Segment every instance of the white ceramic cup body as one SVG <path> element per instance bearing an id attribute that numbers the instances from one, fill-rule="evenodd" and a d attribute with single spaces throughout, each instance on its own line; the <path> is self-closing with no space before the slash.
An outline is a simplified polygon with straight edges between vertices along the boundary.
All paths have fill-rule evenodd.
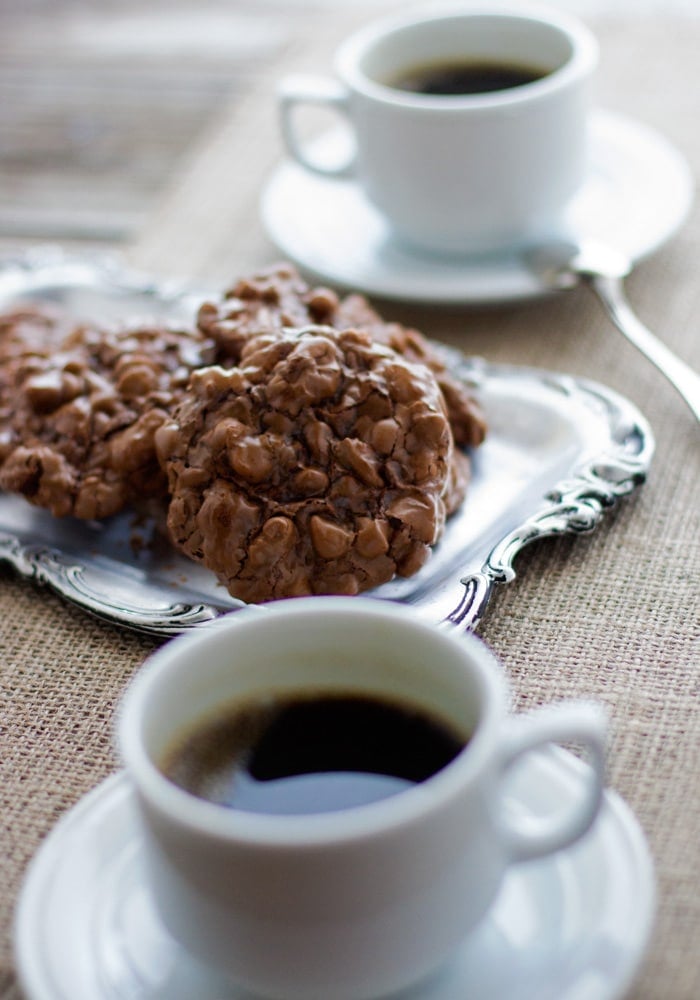
<path id="1" fill-rule="evenodd" d="M 485 645 L 473 636 L 441 631 L 416 621 L 408 609 L 368 598 L 295 599 L 241 612 L 169 643 L 155 654 L 128 689 L 119 718 L 119 745 L 135 791 L 144 831 L 149 878 L 158 910 L 173 936 L 195 955 L 261 995 L 296 1000 L 362 1000 L 391 992 L 420 978 L 442 961 L 486 912 L 510 863 L 559 849 L 584 834 L 598 811 L 603 784 L 604 722 L 592 705 L 568 704 L 516 720 L 506 714 L 506 688 L 500 667 Z M 164 778 L 156 764 L 177 735 L 227 702 L 252 695 L 300 690 L 354 692 L 414 700 L 473 735 L 466 749 L 436 775 L 389 799 L 343 811 L 303 816 L 268 816 L 232 810 L 198 799 Z M 579 739 L 587 745 L 593 764 L 589 786 L 570 816 L 540 819 L 530 830 L 506 820 L 501 784 L 503 773 L 519 756 L 549 740 Z"/>
<path id="2" fill-rule="evenodd" d="M 490 253 L 528 243 L 558 229 L 567 203 L 581 186 L 587 167 L 587 126 L 591 84 L 598 57 L 597 43 L 587 28 L 577 20 L 542 8 L 490 9 L 437 7 L 382 20 L 350 37 L 336 53 L 336 82 L 317 77 L 289 78 L 282 83 L 280 95 L 282 130 L 288 151 L 303 167 L 329 176 L 354 177 L 399 240 L 426 251 L 450 254 Z M 431 96 L 403 91 L 389 85 L 399 72 L 411 67 L 451 60 L 485 60 L 540 67 L 547 75 L 529 84 L 495 92 L 460 96 Z M 295 128 L 295 108 L 304 103 L 329 104 L 348 119 L 357 150 L 352 160 L 332 170 L 314 162 Z"/>

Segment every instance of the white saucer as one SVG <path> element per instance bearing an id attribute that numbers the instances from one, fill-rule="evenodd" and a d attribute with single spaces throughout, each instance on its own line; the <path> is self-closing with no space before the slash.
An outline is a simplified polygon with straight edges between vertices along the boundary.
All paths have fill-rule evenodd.
<path id="1" fill-rule="evenodd" d="M 573 848 L 550 858 L 512 868 L 490 913 L 436 977 L 405 992 L 394 1000 L 548 1000 L 612 1000 L 625 994 L 644 950 L 651 928 L 655 897 L 652 865 L 645 839 L 632 813 L 617 795 L 607 791 L 602 811 L 592 831 Z M 101 784 L 61 820 L 43 844 L 29 868 L 16 913 L 15 948 L 21 982 L 29 1000 L 247 1000 L 251 995 L 225 982 L 189 956 L 168 935 L 159 922 L 143 882 L 141 846 L 131 790 L 121 774 Z M 509 804 L 515 809 L 541 813 L 568 807 L 585 777 L 586 766 L 566 751 L 553 749 L 530 755 L 512 777 Z"/>
<path id="2" fill-rule="evenodd" d="M 270 237 L 284 255 L 317 280 L 391 299 L 453 303 L 501 302 L 540 296 L 548 291 L 515 254 L 463 259 L 414 254 L 391 240 L 386 223 L 352 181 L 333 180 L 309 173 L 292 161 L 285 161 L 277 168 L 262 193 L 261 218 Z M 676 149 L 656 131 L 617 114 L 597 110 L 591 121 L 591 163 L 587 179 L 568 209 L 561 232 L 576 240 L 593 239 L 616 248 L 635 262 L 653 252 L 681 226 L 692 203 L 694 185 L 688 165 Z M 313 157 L 338 163 L 340 147 L 347 145 L 347 134 L 339 128 L 315 141 Z"/>

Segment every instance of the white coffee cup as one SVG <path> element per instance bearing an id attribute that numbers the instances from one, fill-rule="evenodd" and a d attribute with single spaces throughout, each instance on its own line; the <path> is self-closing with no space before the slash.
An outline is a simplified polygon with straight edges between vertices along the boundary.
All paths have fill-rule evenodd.
<path id="1" fill-rule="evenodd" d="M 451 255 L 496 252 L 530 242 L 556 231 L 568 202 L 581 186 L 587 167 L 587 124 L 591 80 L 597 63 L 598 45 L 589 30 L 575 19 L 543 8 L 498 9 L 436 6 L 420 9 L 372 23 L 342 44 L 335 58 L 335 78 L 296 76 L 283 79 L 280 90 L 281 129 L 288 153 L 303 167 L 328 178 L 353 178 L 387 221 L 392 235 L 414 248 Z M 544 75 L 533 82 L 503 90 L 458 96 L 433 96 L 400 89 L 392 84 L 407 69 L 433 64 L 471 61 L 538 67 Z M 331 166 L 319 162 L 298 134 L 295 113 L 300 105 L 328 106 L 348 120 L 356 151 L 343 163 Z"/>
<path id="2" fill-rule="evenodd" d="M 260 995 L 289 1000 L 362 1000 L 383 996 L 421 978 L 442 962 L 487 911 L 510 864 L 549 854 L 571 844 L 586 832 L 598 812 L 603 787 L 605 727 L 601 712 L 589 703 L 565 703 L 523 716 L 508 716 L 505 680 L 499 663 L 478 638 L 420 623 L 408 608 L 371 599 L 331 597 L 289 600 L 236 613 L 170 642 L 155 654 L 129 687 L 121 709 L 118 734 L 123 758 L 135 790 L 143 827 L 150 886 L 164 925 L 190 952 Z M 471 737 L 465 749 L 430 778 L 384 800 L 339 811 L 309 815 L 273 816 L 235 810 L 196 797 L 165 778 L 159 766 L 163 754 L 184 731 L 235 699 L 310 690 L 413 700 Z M 508 815 L 504 783 L 506 770 L 530 751 L 550 741 L 580 741 L 593 763 L 579 802 L 565 815 L 516 818 Z"/>

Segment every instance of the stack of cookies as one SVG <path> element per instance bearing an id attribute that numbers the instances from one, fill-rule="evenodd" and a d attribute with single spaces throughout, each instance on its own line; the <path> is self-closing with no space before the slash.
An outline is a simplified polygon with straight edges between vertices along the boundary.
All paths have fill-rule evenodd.
<path id="1" fill-rule="evenodd" d="M 96 520 L 156 503 L 165 507 L 169 539 L 186 555 L 211 569 L 234 597 L 253 602 L 311 594 L 354 594 L 419 570 L 443 532 L 446 518 L 463 502 L 469 476 L 467 449 L 481 444 L 485 431 L 483 419 L 464 385 L 452 377 L 434 347 L 416 331 L 383 320 L 360 295 L 341 298 L 326 289 L 309 287 L 290 266 L 282 266 L 240 281 L 217 302 L 204 303 L 190 329 L 148 324 L 116 328 L 76 322 L 45 308 L 27 306 L 0 317 L 0 486 L 57 515 Z"/>

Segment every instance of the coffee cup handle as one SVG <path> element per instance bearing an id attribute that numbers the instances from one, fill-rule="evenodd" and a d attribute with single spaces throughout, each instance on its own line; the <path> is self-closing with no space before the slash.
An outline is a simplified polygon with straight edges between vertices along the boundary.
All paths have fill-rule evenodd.
<path id="1" fill-rule="evenodd" d="M 282 136 L 287 150 L 291 157 L 304 168 L 318 175 L 342 179 L 354 176 L 355 170 L 355 156 L 351 155 L 346 162 L 335 166 L 323 164 L 309 157 L 305 143 L 298 137 L 294 122 L 294 113 L 297 108 L 304 105 L 322 106 L 349 117 L 349 94 L 343 85 L 329 77 L 299 74 L 287 77 L 281 81 L 278 93 L 278 101 Z"/>
<path id="2" fill-rule="evenodd" d="M 505 818 L 503 828 L 507 851 L 512 862 L 534 859 L 553 853 L 574 843 L 591 827 L 600 809 L 605 782 L 605 765 L 607 722 L 605 714 L 599 706 L 584 702 L 566 702 L 509 718 L 501 760 L 502 775 L 527 753 L 552 743 L 573 742 L 582 746 L 586 753 L 590 767 L 581 781 L 579 800 L 562 814 L 543 816 L 521 816 Z"/>

